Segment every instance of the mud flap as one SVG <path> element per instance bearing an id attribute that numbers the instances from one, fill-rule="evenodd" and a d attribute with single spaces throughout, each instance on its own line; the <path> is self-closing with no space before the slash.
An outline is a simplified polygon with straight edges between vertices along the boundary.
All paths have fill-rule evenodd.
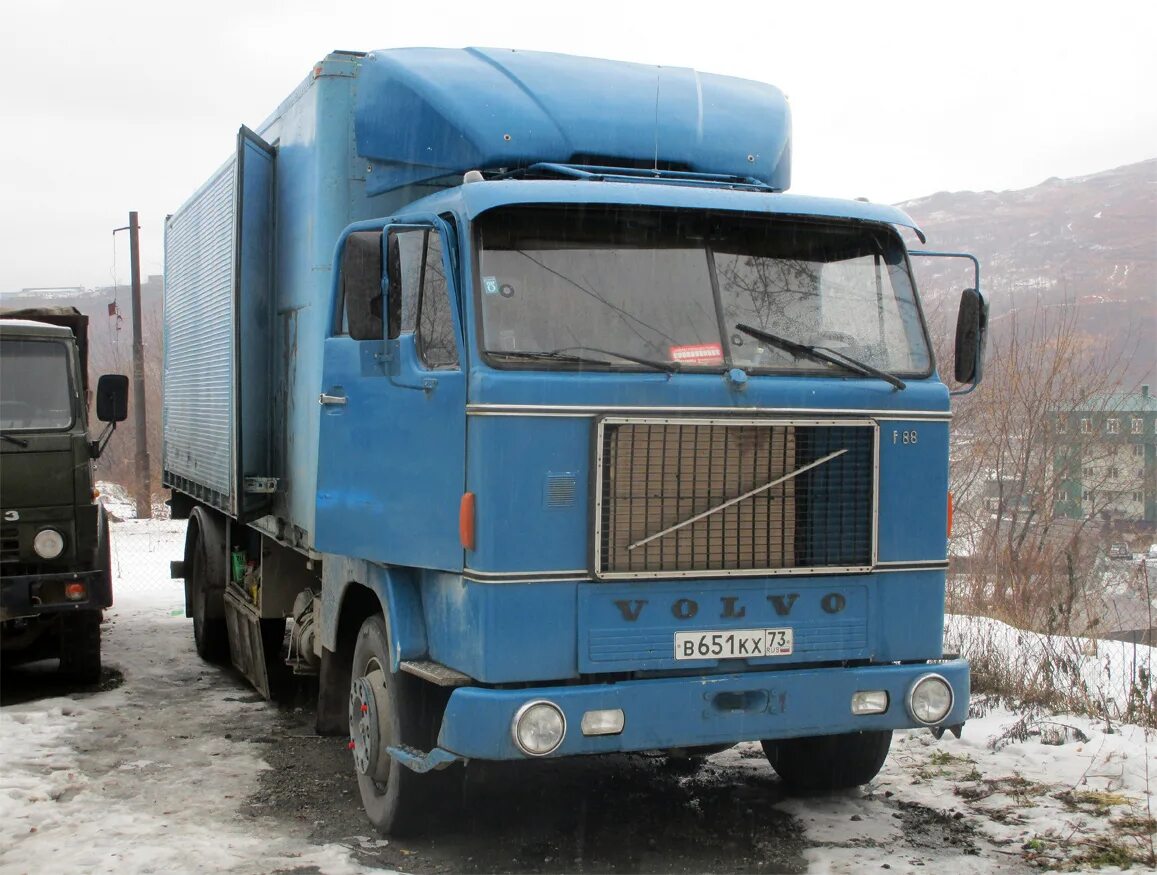
<path id="1" fill-rule="evenodd" d="M 224 594 L 224 602 L 232 663 L 267 700 L 272 699 L 261 620 L 256 608 L 239 594 L 233 586 L 226 586 Z"/>

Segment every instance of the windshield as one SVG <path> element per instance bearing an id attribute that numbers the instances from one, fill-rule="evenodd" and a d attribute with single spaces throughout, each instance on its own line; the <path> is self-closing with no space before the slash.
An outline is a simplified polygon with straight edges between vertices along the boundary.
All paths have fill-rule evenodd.
<path id="1" fill-rule="evenodd" d="M 719 370 L 737 366 L 753 372 L 846 372 L 839 364 L 823 362 L 758 339 L 736 326 L 746 325 L 797 343 L 835 351 L 889 373 L 922 377 L 930 372 L 931 358 L 900 241 L 892 231 L 875 226 L 761 216 L 588 206 L 574 207 L 516 207 L 490 211 L 478 219 L 481 316 L 484 351 L 497 366 L 585 369 L 600 366 L 639 369 L 638 359 L 690 369 Z"/>
<path id="2" fill-rule="evenodd" d="M 64 429 L 71 426 L 73 419 L 69 370 L 69 347 L 64 342 L 5 338 L 0 345 L 0 430 Z"/>

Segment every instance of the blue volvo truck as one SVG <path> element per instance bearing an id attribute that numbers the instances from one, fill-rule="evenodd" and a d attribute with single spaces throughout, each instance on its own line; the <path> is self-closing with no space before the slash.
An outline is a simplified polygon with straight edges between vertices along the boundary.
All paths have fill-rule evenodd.
<path id="1" fill-rule="evenodd" d="M 943 652 L 950 390 L 938 375 L 904 240 L 921 232 L 893 206 L 790 195 L 790 111 L 782 92 L 768 85 L 688 70 L 507 50 L 405 49 L 328 55 L 260 127 L 240 129 L 234 154 L 165 224 L 164 477 L 175 516 L 189 519 L 184 559 L 175 563 L 201 657 L 234 664 L 268 697 L 295 674 L 316 676 L 318 730 L 347 735 L 366 813 L 382 833 L 419 827 L 433 792 L 471 760 L 527 759 L 638 750 L 700 751 L 757 739 L 788 786 L 809 790 L 862 785 L 881 769 L 895 728 L 961 731 L 969 703 L 968 664 Z M 980 379 L 988 310 L 977 279 L 961 296 L 954 364 L 955 391 L 970 391 Z"/>

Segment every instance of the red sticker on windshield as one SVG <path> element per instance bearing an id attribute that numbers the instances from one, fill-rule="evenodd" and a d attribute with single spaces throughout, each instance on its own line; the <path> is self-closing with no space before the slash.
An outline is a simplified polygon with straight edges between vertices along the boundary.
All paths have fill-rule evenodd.
<path id="1" fill-rule="evenodd" d="M 677 362 L 695 364 L 722 364 L 724 359 L 721 344 L 700 344 L 695 345 L 671 346 L 670 353 L 672 361 Z"/>

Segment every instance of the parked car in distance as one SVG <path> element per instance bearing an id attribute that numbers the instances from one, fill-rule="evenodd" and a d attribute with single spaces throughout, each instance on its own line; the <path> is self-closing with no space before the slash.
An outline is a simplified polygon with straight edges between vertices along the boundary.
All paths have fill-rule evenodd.
<path id="1" fill-rule="evenodd" d="M 1129 547 L 1126 543 L 1114 543 L 1109 548 L 1108 553 L 1109 559 L 1132 559 L 1132 553 Z"/>

